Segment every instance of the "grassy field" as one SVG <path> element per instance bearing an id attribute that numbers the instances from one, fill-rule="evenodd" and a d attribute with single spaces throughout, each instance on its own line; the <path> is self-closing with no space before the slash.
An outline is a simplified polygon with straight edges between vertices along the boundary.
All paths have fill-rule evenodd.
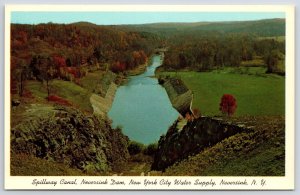
<path id="1" fill-rule="evenodd" d="M 211 116 L 220 115 L 219 106 L 220 100 L 223 94 L 233 94 L 237 101 L 237 108 L 235 116 L 243 116 L 247 115 L 251 116 L 262 115 L 285 115 L 285 77 L 271 74 L 265 74 L 263 67 L 243 67 L 239 69 L 233 68 L 227 68 L 222 70 L 218 70 L 210 72 L 161 72 L 158 74 L 177 76 L 181 78 L 184 82 L 194 93 L 193 108 L 199 108 L 202 115 Z"/>
<path id="2" fill-rule="evenodd" d="M 95 88 L 98 82 L 99 83 L 100 83 L 102 78 L 105 73 L 106 72 L 100 71 L 97 71 L 93 72 L 89 72 L 85 77 L 81 78 L 80 82 L 83 88 L 91 92 L 94 92 Z"/>
<path id="3" fill-rule="evenodd" d="M 56 80 L 55 79 L 53 83 L 54 93 L 56 94 L 63 98 L 75 103 L 75 105 L 76 105 L 83 109 L 81 110 L 92 111 L 92 107 L 91 107 L 89 98 L 91 95 L 91 93 L 87 90 L 73 83 L 66 81 Z"/>
<path id="4" fill-rule="evenodd" d="M 75 106 L 85 111 L 92 111 L 92 106 L 91 108 L 89 97 L 90 99 L 91 93 L 91 92 L 86 89 L 79 86 L 74 83 L 66 81 L 60 80 L 54 80 L 50 82 L 51 90 L 51 94 L 59 96 L 67 100 L 73 104 Z M 45 103 L 47 95 L 47 91 L 45 85 L 44 86 L 41 82 L 35 81 L 31 81 L 29 82 L 28 82 L 26 87 L 30 90 L 36 99 L 41 101 Z"/>

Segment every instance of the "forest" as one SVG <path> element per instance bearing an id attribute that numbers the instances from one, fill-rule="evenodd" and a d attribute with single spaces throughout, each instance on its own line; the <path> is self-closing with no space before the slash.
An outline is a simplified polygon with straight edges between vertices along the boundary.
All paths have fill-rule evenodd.
<path id="1" fill-rule="evenodd" d="M 104 26 L 98 26 L 90 23 L 82 22 L 71 24 L 57 24 L 51 23 L 35 25 L 31 25 L 11 24 L 11 93 L 18 93 L 22 96 L 24 89 L 24 81 L 32 79 L 43 81 L 48 81 L 49 79 L 58 78 L 69 81 L 75 81 L 86 75 L 88 71 L 102 70 L 109 69 L 114 72 L 123 72 L 134 68 L 139 65 L 146 63 L 153 50 L 159 46 L 161 39 L 159 36 L 145 32 L 127 32 L 110 27 Z"/>
<path id="2" fill-rule="evenodd" d="M 174 38 L 170 46 L 165 58 L 164 65 L 165 68 L 170 70 L 175 69 L 183 69 L 187 68 L 191 70 L 202 71 L 207 71 L 224 67 L 237 67 L 241 66 L 243 62 L 254 63 L 248 65 L 254 65 L 259 62 L 267 66 L 267 72 L 272 73 L 278 73 L 281 71 L 279 67 L 280 61 L 284 60 L 285 50 L 285 43 L 277 41 L 273 39 L 261 39 L 254 35 L 242 33 L 236 34 L 231 33 L 227 34 L 210 33 L 209 35 L 196 36 L 196 34 L 187 35 Z"/>

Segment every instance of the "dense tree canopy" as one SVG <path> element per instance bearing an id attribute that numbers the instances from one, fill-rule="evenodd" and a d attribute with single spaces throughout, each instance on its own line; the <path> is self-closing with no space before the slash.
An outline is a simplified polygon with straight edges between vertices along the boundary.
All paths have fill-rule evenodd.
<path id="1" fill-rule="evenodd" d="M 21 90 L 16 89 L 21 82 L 27 77 L 27 72 L 25 73 L 25 67 L 30 73 L 27 78 L 34 79 L 45 80 L 45 75 L 42 74 L 46 63 L 43 61 L 48 61 L 49 66 L 53 69 L 53 78 L 58 77 L 63 79 L 70 80 L 84 76 L 86 71 L 90 69 L 106 69 L 108 65 L 112 71 L 118 72 L 122 72 L 135 67 L 146 62 L 148 57 L 160 43 L 161 39 L 157 36 L 153 34 L 144 32 L 130 32 L 117 29 L 112 26 L 99 26 L 87 23 L 64 24 L 60 24 L 46 23 L 48 24 L 31 25 L 11 24 L 11 55 L 12 87 L 12 92 L 16 92 Z"/>
<path id="2" fill-rule="evenodd" d="M 206 71 L 220 67 L 229 66 L 235 67 L 240 66 L 242 61 L 247 61 L 252 60 L 256 57 L 265 58 L 269 55 L 269 61 L 275 60 L 276 55 L 271 55 L 275 50 L 282 55 L 281 56 L 285 54 L 285 43 L 276 41 L 273 39 L 260 39 L 256 36 L 249 34 L 241 33 L 243 34 L 230 34 L 211 33 L 209 34 L 204 34 L 200 36 L 189 34 L 182 35 L 179 37 L 175 36 L 169 40 L 170 46 L 165 56 L 164 67 L 167 69 L 182 69 L 187 68 L 199 71 Z M 265 63 L 267 64 L 274 65 L 274 63 Z"/>

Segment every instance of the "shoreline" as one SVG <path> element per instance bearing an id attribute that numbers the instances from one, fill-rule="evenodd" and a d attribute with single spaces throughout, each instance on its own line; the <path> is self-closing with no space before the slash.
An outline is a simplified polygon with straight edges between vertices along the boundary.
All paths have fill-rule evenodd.
<path id="1" fill-rule="evenodd" d="M 132 76 L 136 76 L 142 74 L 146 71 L 147 67 L 151 65 L 152 63 L 152 58 L 157 54 L 151 54 L 148 58 L 146 62 L 143 64 L 139 65 L 135 68 L 131 70 L 129 70 L 127 71 L 125 76 L 127 77 Z"/>

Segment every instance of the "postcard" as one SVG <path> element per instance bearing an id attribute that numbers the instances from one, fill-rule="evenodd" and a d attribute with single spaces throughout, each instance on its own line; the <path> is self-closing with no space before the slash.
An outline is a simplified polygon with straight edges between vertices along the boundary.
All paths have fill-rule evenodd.
<path id="1" fill-rule="evenodd" d="M 285 5 L 122 5 L 5 5 L 5 190 L 25 190 L 175 190 L 294 190 L 294 146 L 295 50 L 294 6 Z"/>

